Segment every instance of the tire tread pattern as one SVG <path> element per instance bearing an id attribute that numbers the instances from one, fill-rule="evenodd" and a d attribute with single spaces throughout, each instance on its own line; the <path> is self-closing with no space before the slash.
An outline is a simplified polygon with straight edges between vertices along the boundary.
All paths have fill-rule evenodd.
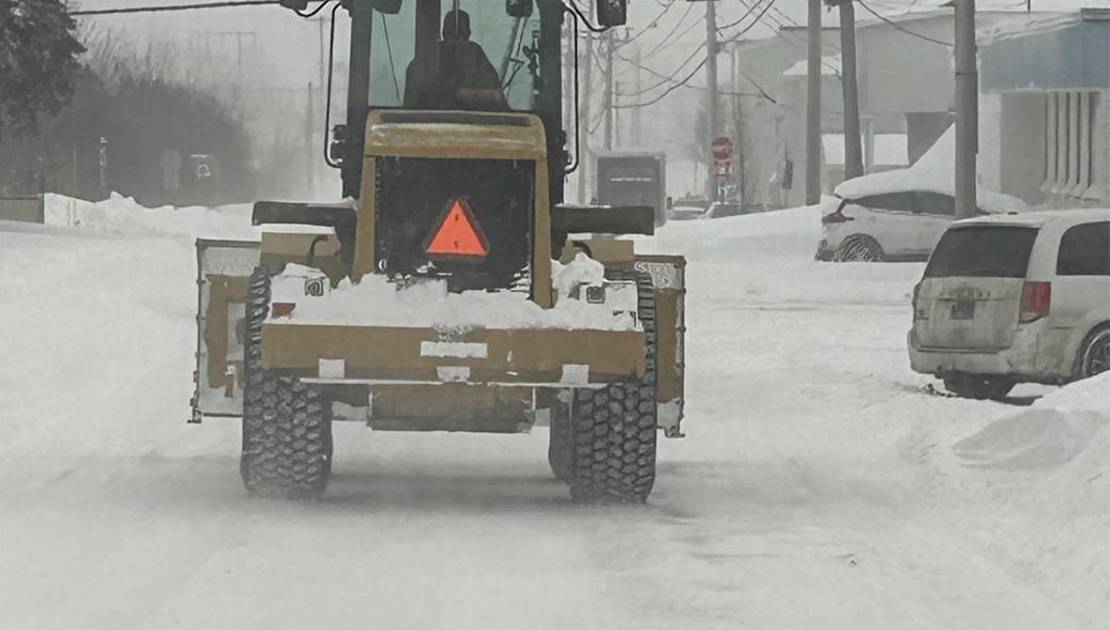
<path id="1" fill-rule="evenodd" d="M 261 368 L 261 348 L 262 326 L 269 312 L 270 275 L 258 267 L 251 276 L 247 306 L 246 337 L 244 344 L 244 369 L 245 375 L 242 444 L 240 471 L 245 487 L 251 495 L 273 498 L 305 500 L 317 499 L 323 495 L 330 474 L 332 454 L 332 440 L 329 408 L 319 390 L 297 378 Z"/>
<path id="2" fill-rule="evenodd" d="M 575 389 L 571 411 L 571 442 L 573 446 L 569 479 L 571 497 L 575 502 L 594 503 L 644 503 L 653 488 L 655 475 L 657 431 L 656 406 L 656 349 L 655 292 L 649 275 L 631 271 L 619 271 L 608 274 L 613 280 L 634 280 L 638 283 L 639 318 L 645 332 L 646 371 L 639 380 L 613 383 L 602 389 Z"/>

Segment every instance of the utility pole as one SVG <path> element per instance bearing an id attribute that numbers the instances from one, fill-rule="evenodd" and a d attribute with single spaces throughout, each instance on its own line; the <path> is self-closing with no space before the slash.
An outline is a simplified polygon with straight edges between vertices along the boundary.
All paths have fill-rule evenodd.
<path id="1" fill-rule="evenodd" d="M 585 54 L 580 66 L 582 70 L 582 85 L 580 103 L 581 120 L 576 123 L 580 125 L 580 138 L 583 146 L 579 149 L 578 188 L 578 203 L 585 204 L 593 195 L 589 192 L 592 156 L 590 151 L 589 128 L 591 120 L 590 111 L 590 95 L 592 90 L 593 36 L 587 31 L 584 35 L 585 41 Z M 588 4 L 586 14 L 588 18 L 592 19 L 593 10 L 592 4 Z"/>
<path id="2" fill-rule="evenodd" d="M 704 140 L 702 150 L 705 157 L 709 158 L 710 146 L 714 139 L 720 136 L 717 54 L 718 50 L 716 17 L 715 10 L 715 0 L 706 0 L 706 49 L 707 61 L 706 65 L 707 91 L 708 138 Z M 717 200 L 718 194 L 717 177 L 713 160 L 707 158 L 707 195 L 710 200 Z"/>
<path id="3" fill-rule="evenodd" d="M 864 175 L 860 122 L 857 73 L 854 4 L 853 0 L 824 0 L 831 6 L 835 5 L 839 6 L 842 68 L 841 73 L 844 109 L 843 130 L 845 139 L 844 148 L 844 176 L 846 180 Z"/>
<path id="4" fill-rule="evenodd" d="M 820 156 L 821 150 L 821 36 L 822 32 L 821 19 L 822 0 L 808 0 L 807 41 L 808 56 L 807 63 L 806 153 L 806 203 L 811 206 L 820 202 L 821 190 Z"/>
<path id="5" fill-rule="evenodd" d="M 606 150 L 612 150 L 613 146 L 614 118 L 614 85 L 613 66 L 614 40 L 611 28 L 605 32 L 604 39 L 606 48 L 605 69 L 604 118 L 604 145 Z"/>
<path id="6" fill-rule="evenodd" d="M 732 100 L 733 106 L 733 115 L 735 134 L 735 156 L 736 192 L 735 196 L 737 201 L 742 207 L 745 201 L 745 159 L 743 125 L 743 114 L 740 85 L 739 59 L 740 51 L 739 42 L 735 42 L 732 48 L 731 60 L 732 64 L 732 88 L 734 92 Z"/>
<path id="7" fill-rule="evenodd" d="M 630 140 L 629 144 L 634 147 L 638 147 L 642 146 L 641 135 L 641 107 L 635 107 L 631 109 L 630 124 Z M 633 94 L 641 94 L 642 90 L 641 81 L 641 50 L 639 44 L 637 44 L 634 51 L 633 84 Z"/>
<path id="8" fill-rule="evenodd" d="M 975 20 L 975 0 L 954 0 L 955 10 L 955 94 L 956 116 L 955 196 L 957 218 L 975 217 L 977 204 L 976 195 L 976 166 L 978 119 L 978 82 L 976 61 Z"/>
<path id="9" fill-rule="evenodd" d="M 313 147 L 315 138 L 314 121 L 314 108 L 315 92 L 313 83 L 309 82 L 307 89 L 306 113 L 305 118 L 305 145 L 306 149 Z M 309 150 L 305 154 L 310 157 L 305 169 L 306 181 L 306 193 L 310 196 L 314 194 L 316 185 L 316 171 L 317 155 L 315 151 Z"/>
<path id="10" fill-rule="evenodd" d="M 563 128 L 568 138 L 568 145 L 573 123 L 578 123 L 573 119 L 574 113 L 574 101 L 578 96 L 574 82 L 575 74 L 573 70 L 578 60 L 575 57 L 574 30 L 571 21 L 567 20 L 563 25 L 564 42 L 563 47 L 563 69 L 562 75 L 563 85 L 562 93 L 563 101 Z"/>

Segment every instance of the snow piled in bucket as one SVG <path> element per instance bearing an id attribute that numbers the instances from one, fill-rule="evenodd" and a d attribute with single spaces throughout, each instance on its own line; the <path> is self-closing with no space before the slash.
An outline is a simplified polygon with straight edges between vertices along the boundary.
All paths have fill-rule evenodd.
<path id="1" fill-rule="evenodd" d="M 306 298 L 299 301 L 291 316 L 270 320 L 276 323 L 373 326 L 449 329 L 469 328 L 506 329 L 535 328 L 622 331 L 639 329 L 632 317 L 626 313 L 614 313 L 611 306 L 593 304 L 571 299 L 560 299 L 554 308 L 545 310 L 530 300 L 525 293 L 468 291 L 449 294 L 443 281 L 419 281 L 409 286 L 401 286 L 380 275 L 367 275 L 356 285 L 344 279 L 335 290 L 320 298 Z M 554 274 L 557 285 L 592 284 L 603 280 L 603 266 L 581 253 L 571 264 L 558 266 Z M 288 265 L 284 274 L 303 275 L 303 267 Z M 564 294 L 560 287 L 560 295 L 569 294 L 569 287 Z"/>

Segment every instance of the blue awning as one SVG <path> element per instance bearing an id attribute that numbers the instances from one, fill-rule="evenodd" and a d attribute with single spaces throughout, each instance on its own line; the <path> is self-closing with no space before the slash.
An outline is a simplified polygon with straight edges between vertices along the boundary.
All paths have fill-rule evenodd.
<path id="1" fill-rule="evenodd" d="M 1079 20 L 1064 27 L 1045 32 L 1017 36 L 1000 40 L 983 47 L 981 51 L 981 88 L 984 93 L 1026 90 L 1110 90 L 1110 11 L 1084 10 Z"/>

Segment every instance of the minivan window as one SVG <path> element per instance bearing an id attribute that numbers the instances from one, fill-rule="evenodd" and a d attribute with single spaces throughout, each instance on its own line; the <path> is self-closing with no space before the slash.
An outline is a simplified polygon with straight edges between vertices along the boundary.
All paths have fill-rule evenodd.
<path id="1" fill-rule="evenodd" d="M 901 193 L 890 193 L 873 195 L 860 198 L 849 202 L 869 208 L 882 210 L 910 212 L 912 205 L 909 193 Z"/>
<path id="2" fill-rule="evenodd" d="M 935 249 L 925 270 L 925 277 L 1025 277 L 1033 243 L 1038 232 L 1035 228 L 1012 226 L 970 226 L 949 229 L 943 236 Z"/>
<path id="3" fill-rule="evenodd" d="M 1110 221 L 1105 221 L 1074 226 L 1068 229 L 1061 239 L 1057 265 L 1057 275 L 1101 275 L 1110 276 Z"/>
<path id="4" fill-rule="evenodd" d="M 955 207 L 954 198 L 948 195 L 938 193 L 918 191 L 913 193 L 914 199 L 915 211 L 926 214 L 945 216 L 955 216 Z"/>

